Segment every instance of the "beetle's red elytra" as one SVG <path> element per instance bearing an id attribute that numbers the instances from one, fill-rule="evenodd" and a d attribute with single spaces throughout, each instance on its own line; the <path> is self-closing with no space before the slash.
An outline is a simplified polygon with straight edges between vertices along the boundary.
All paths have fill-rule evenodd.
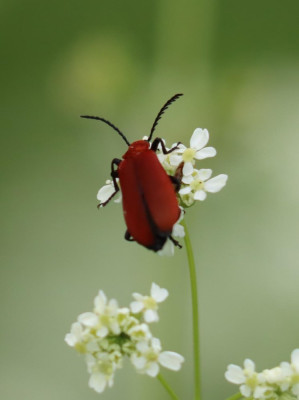
<path id="1" fill-rule="evenodd" d="M 169 237 L 177 247 L 181 247 L 179 243 L 171 237 L 173 227 L 178 220 L 181 212 L 179 206 L 175 187 L 179 188 L 180 181 L 175 177 L 167 175 L 156 154 L 159 144 L 164 154 L 169 153 L 178 147 L 176 147 L 167 151 L 161 138 L 157 138 L 149 145 L 159 120 L 169 105 L 179 98 L 183 94 L 176 94 L 167 101 L 158 113 L 153 125 L 148 139 L 135 141 L 131 145 L 123 133 L 114 125 L 104 118 L 84 115 L 80 117 L 85 118 L 99 120 L 105 123 L 117 131 L 129 147 L 127 151 L 122 157 L 122 159 L 113 159 L 111 165 L 111 175 L 115 191 L 105 202 L 98 206 L 105 206 L 115 195 L 120 190 L 116 179 L 119 179 L 122 196 L 123 212 L 127 230 L 125 234 L 125 239 L 136 242 L 154 251 L 160 251 Z"/>

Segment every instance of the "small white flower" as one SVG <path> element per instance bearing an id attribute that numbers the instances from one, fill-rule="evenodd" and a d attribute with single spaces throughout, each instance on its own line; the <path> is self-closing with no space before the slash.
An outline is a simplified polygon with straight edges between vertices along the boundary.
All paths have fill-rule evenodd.
<path id="1" fill-rule="evenodd" d="M 204 169 L 198 170 L 194 169 L 192 174 L 186 177 L 184 176 L 182 180 L 183 186 L 180 190 L 179 193 L 182 198 L 182 201 L 188 205 L 192 204 L 195 199 L 201 201 L 206 200 L 207 192 L 211 193 L 215 193 L 220 191 L 226 184 L 228 177 L 226 174 L 221 174 L 210 179 L 212 173 L 212 169 Z"/>
<path id="2" fill-rule="evenodd" d="M 88 371 L 91 375 L 89 381 L 89 387 L 95 390 L 96 392 L 101 393 L 104 391 L 107 385 L 110 387 L 113 385 L 114 371 L 115 373 L 116 365 L 109 359 L 109 355 L 106 353 L 99 353 L 94 357 L 90 355 L 87 355 L 86 360 Z"/>
<path id="3" fill-rule="evenodd" d="M 99 323 L 97 315 L 91 312 L 85 312 L 87 313 L 83 313 L 78 316 L 78 321 L 83 325 L 87 327 L 96 327 L 98 324 Z"/>
<path id="4" fill-rule="evenodd" d="M 250 397 L 253 393 L 259 383 L 259 379 L 258 375 L 255 371 L 255 365 L 253 361 L 247 358 L 244 362 L 244 369 L 236 365 L 232 364 L 229 365 L 227 370 L 225 374 L 225 378 L 230 382 L 236 384 L 241 384 L 240 389 L 241 394 L 245 397 Z"/>
<path id="5" fill-rule="evenodd" d="M 132 354 L 131 359 L 132 364 L 133 364 L 138 372 L 146 374 L 152 377 L 156 377 L 160 370 L 159 364 L 164 367 L 174 371 L 178 371 L 180 369 L 184 359 L 180 354 L 174 352 L 166 351 L 160 352 L 162 351 L 160 340 L 156 338 L 152 338 L 151 342 L 139 342 L 136 346 L 137 353 Z"/>
<path id="6" fill-rule="evenodd" d="M 99 372 L 95 372 L 97 373 L 94 373 L 90 376 L 89 383 L 88 382 L 89 387 L 95 390 L 96 392 L 101 393 L 105 390 L 107 383 L 107 381 L 105 375 Z"/>
<path id="7" fill-rule="evenodd" d="M 131 311 L 135 314 L 142 312 L 144 317 L 145 322 L 149 323 L 158 321 L 159 317 L 157 312 L 158 308 L 158 304 L 164 301 L 168 296 L 168 290 L 161 288 L 156 284 L 152 282 L 151 291 L 151 296 L 144 296 L 138 293 L 133 293 L 133 297 L 135 301 L 131 303 L 130 308 L 131 306 Z"/>
<path id="8" fill-rule="evenodd" d="M 177 371 L 181 369 L 181 366 L 184 361 L 184 357 L 179 354 L 175 352 L 167 351 L 163 351 L 159 356 L 158 362 L 164 367 L 174 371 Z"/>
<path id="9" fill-rule="evenodd" d="M 190 147 L 188 148 L 181 144 L 176 152 L 179 153 L 172 156 L 170 156 L 170 164 L 177 166 L 182 162 L 184 162 L 183 173 L 186 177 L 187 176 L 191 175 L 193 171 L 193 167 L 195 160 L 202 160 L 206 158 L 213 157 L 216 155 L 216 150 L 212 147 L 205 147 L 208 142 L 209 138 L 209 133 L 207 129 L 196 128 L 193 133 L 190 142 Z"/>
<path id="10" fill-rule="evenodd" d="M 70 346 L 75 348 L 76 344 L 81 343 L 84 339 L 86 334 L 86 330 L 84 330 L 82 326 L 79 322 L 76 322 L 72 324 L 70 333 L 66 334 L 65 338 L 65 342 Z"/>
<path id="11" fill-rule="evenodd" d="M 100 337 L 104 337 L 108 335 L 109 331 L 115 334 L 120 334 L 120 328 L 117 321 L 118 308 L 118 304 L 116 300 L 111 298 L 108 302 L 106 296 L 102 290 L 100 290 L 94 301 L 94 312 L 97 316 L 98 320 L 97 335 Z"/>
<path id="12" fill-rule="evenodd" d="M 225 373 L 225 378 L 230 382 L 234 384 L 241 384 L 245 383 L 246 379 L 242 368 L 241 367 L 234 364 L 229 364 Z"/>
<path id="13" fill-rule="evenodd" d="M 100 206 L 104 203 L 115 193 L 115 189 L 113 181 L 109 180 L 106 180 L 106 184 L 102 187 L 99 190 L 97 194 L 97 198 L 100 202 Z M 121 193 L 119 190 L 120 196 L 113 201 L 116 203 L 120 203 L 121 201 Z M 117 184 L 119 181 L 118 177 L 116 180 Z"/>
<path id="14" fill-rule="evenodd" d="M 137 325 L 128 330 L 128 334 L 130 335 L 133 340 L 138 341 L 142 341 L 151 339 L 152 335 L 147 324 L 143 323 L 138 325 Z"/>

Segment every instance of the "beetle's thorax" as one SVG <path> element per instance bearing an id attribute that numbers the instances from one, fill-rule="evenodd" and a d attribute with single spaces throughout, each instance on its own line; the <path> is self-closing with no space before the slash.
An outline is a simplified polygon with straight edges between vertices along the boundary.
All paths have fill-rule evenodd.
<path id="1" fill-rule="evenodd" d="M 140 140 L 133 142 L 129 147 L 127 151 L 123 156 L 124 159 L 136 156 L 149 149 L 150 147 L 150 145 L 148 141 L 144 140 Z"/>

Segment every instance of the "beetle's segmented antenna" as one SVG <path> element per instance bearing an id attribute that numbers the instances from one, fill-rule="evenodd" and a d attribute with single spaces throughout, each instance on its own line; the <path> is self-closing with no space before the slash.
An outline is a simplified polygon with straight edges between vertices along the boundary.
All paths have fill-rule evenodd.
<path id="1" fill-rule="evenodd" d="M 151 140 L 155 129 L 159 121 L 166 110 L 170 105 L 180 97 L 184 94 L 181 93 L 179 94 L 177 94 L 170 98 L 164 105 L 159 112 L 154 122 L 148 139 L 146 140 L 150 141 Z"/>
<path id="2" fill-rule="evenodd" d="M 116 131 L 117 131 L 120 136 L 121 136 L 128 146 L 130 146 L 130 144 L 125 135 L 114 125 L 109 121 L 103 118 L 94 116 L 81 115 L 80 117 L 83 118 L 97 120 L 101 121 L 105 123 L 111 127 Z"/>

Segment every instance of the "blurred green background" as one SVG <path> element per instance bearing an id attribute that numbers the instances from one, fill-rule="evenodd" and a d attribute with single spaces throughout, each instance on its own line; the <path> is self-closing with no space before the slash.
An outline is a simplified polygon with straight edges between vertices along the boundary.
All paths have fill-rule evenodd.
<path id="1" fill-rule="evenodd" d="M 299 347 L 298 240 L 299 212 L 298 158 L 299 136 L 299 4 L 297 0 L 275 1 L 164 0 L 147 2 L 132 0 L 93 1 L 37 1 L 3 0 L 0 6 L 1 86 L 1 163 L 2 185 L 0 312 L 1 322 L 0 397 L 5 400 L 96 399 L 101 397 L 86 386 L 88 377 L 83 359 L 64 344 L 64 336 L 79 313 L 89 310 L 99 287 L 126 306 L 133 291 L 147 293 L 153 281 L 169 289 L 170 297 L 161 308 L 161 322 L 153 328 L 165 348 L 185 354 L 186 361 L 180 373 L 165 372 L 165 376 L 184 400 L 192 397 L 191 315 L 188 273 L 184 248 L 172 258 L 163 258 L 123 238 L 125 227 L 120 206 L 112 203 L 105 209 L 97 211 L 96 193 L 109 176 L 111 159 L 122 155 L 127 150 L 122 140 L 106 125 L 78 118 L 81 113 L 106 117 L 120 127 L 131 142 L 148 134 L 156 114 L 164 102 L 175 93 L 182 92 L 186 95 L 172 106 L 155 131 L 170 144 L 179 140 L 187 144 L 195 127 L 207 127 L 211 135 L 210 144 L 218 149 L 217 158 L 203 161 L 200 165 L 229 175 L 228 185 L 223 191 L 188 210 L 186 218 L 191 233 L 199 274 L 203 390 L 205 399 L 223 399 L 236 390 L 223 379 L 227 363 L 241 363 L 246 356 L 255 359 L 259 369 L 273 366 L 282 360 L 288 360 L 291 349 Z M 100 396 L 104 399 L 167 399 L 168 395 L 156 380 L 135 373 L 129 364 L 116 375 L 115 386 Z"/>

